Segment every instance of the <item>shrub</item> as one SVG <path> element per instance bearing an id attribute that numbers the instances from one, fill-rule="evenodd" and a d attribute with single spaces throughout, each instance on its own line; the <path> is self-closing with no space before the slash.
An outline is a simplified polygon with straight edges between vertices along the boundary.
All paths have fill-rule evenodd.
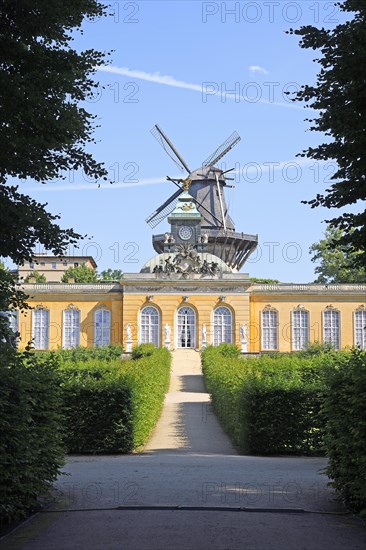
<path id="1" fill-rule="evenodd" d="M 108 346 L 94 347 L 80 347 L 69 349 L 61 349 L 57 350 L 57 356 L 62 364 L 69 362 L 85 362 L 92 359 L 109 361 L 120 358 L 123 353 L 123 346 L 119 345 L 106 345 Z M 52 356 L 55 352 L 45 351 L 37 352 L 35 353 L 39 356 L 48 357 Z"/>
<path id="2" fill-rule="evenodd" d="M 134 347 L 131 354 L 132 359 L 139 359 L 143 357 L 147 357 L 152 355 L 156 349 L 155 345 L 151 343 L 146 343 L 148 344 L 141 344 Z"/>
<path id="3" fill-rule="evenodd" d="M 64 372 L 65 379 L 63 385 L 63 399 L 65 420 L 65 443 L 69 452 L 74 453 L 107 453 L 128 452 L 132 450 L 131 399 L 131 393 L 123 377 L 115 372 L 112 376 L 108 370 L 104 371 L 100 368 L 88 369 L 84 363 L 82 368 L 75 365 L 73 370 L 68 370 Z"/>
<path id="4" fill-rule="evenodd" d="M 324 413 L 327 419 L 327 427 L 325 440 L 329 464 L 326 470 L 329 477 L 333 480 L 332 484 L 336 490 L 342 494 L 347 504 L 356 511 L 361 511 L 366 514 L 366 366 L 366 351 L 354 350 L 348 357 L 348 361 L 337 363 L 336 368 L 328 368 L 327 373 L 327 383 L 328 389 L 324 403 Z"/>
<path id="5" fill-rule="evenodd" d="M 91 359 L 78 362 L 64 360 L 62 366 L 63 388 L 66 422 L 66 444 L 70 452 L 78 453 L 82 452 L 99 453 L 129 452 L 145 444 L 160 415 L 170 378 L 170 354 L 167 349 L 152 348 L 151 353 L 133 361 Z"/>
<path id="6" fill-rule="evenodd" d="M 144 445 L 147 441 L 161 413 L 163 407 L 165 395 L 168 390 L 170 378 L 171 356 L 170 352 L 165 348 L 155 348 L 152 354 L 142 357 L 135 361 L 125 361 L 125 372 L 126 380 L 131 391 L 132 397 L 133 448 L 136 449 Z"/>
<path id="7" fill-rule="evenodd" d="M 64 273 L 61 279 L 61 282 L 68 283 L 69 279 L 74 279 L 76 283 L 94 283 L 98 281 L 97 273 L 94 268 L 89 267 L 84 263 L 78 266 L 68 268 Z"/>
<path id="8" fill-rule="evenodd" d="M 35 279 L 36 283 L 46 283 L 46 279 L 45 275 L 35 270 L 27 275 L 24 280 L 25 283 L 29 283 L 30 281 L 30 279 Z"/>
<path id="9" fill-rule="evenodd" d="M 240 357 L 241 352 L 240 351 L 237 347 L 231 344 L 225 343 L 223 343 L 218 346 L 217 347 L 218 352 L 225 357 L 229 357 L 236 358 Z"/>
<path id="10" fill-rule="evenodd" d="M 2 522 L 14 520 L 25 516 L 36 506 L 37 496 L 45 493 L 57 476 L 63 463 L 64 451 L 62 440 L 62 432 L 63 418 L 61 414 L 61 398 L 55 358 L 49 358 L 40 365 L 34 355 L 17 353 L 13 355 L 7 365 L 1 367 L 0 383 L 1 387 L 0 400 L 0 430 L 1 434 L 0 451 L 1 456 L 0 473 L 1 477 L 0 510 L 0 518 Z"/>
<path id="11" fill-rule="evenodd" d="M 308 454 L 321 453 L 323 449 L 324 419 L 320 411 L 324 389 L 324 368 L 323 359 L 305 359 L 294 356 L 282 356 L 276 357 L 264 356 L 254 359 L 238 358 L 222 355 L 218 348 L 208 348 L 202 353 L 203 369 L 207 387 L 212 396 L 213 406 L 224 428 L 241 451 L 249 453 L 268 454 L 290 453 L 295 454 Z"/>

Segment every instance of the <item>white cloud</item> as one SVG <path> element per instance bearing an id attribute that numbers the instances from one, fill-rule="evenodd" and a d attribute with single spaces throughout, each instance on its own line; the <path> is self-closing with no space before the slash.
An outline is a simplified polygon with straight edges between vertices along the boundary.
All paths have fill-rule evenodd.
<path id="1" fill-rule="evenodd" d="M 106 190 L 111 191 L 133 187 L 147 186 L 161 184 L 166 182 L 166 176 L 160 177 L 144 178 L 135 182 L 118 182 L 111 184 L 104 182 L 98 187 L 98 183 L 66 183 L 60 184 L 49 182 L 48 184 L 44 184 L 27 188 L 28 191 L 37 192 L 92 191 L 97 191 L 101 192 Z M 305 167 L 310 165 L 314 165 L 314 160 L 306 158 L 297 158 L 292 160 L 282 161 L 271 161 L 263 164 L 253 163 L 246 167 L 246 174 L 252 173 L 257 174 L 258 170 L 263 173 L 283 170 L 285 168 Z M 240 173 L 241 169 L 230 172 L 233 174 Z M 177 175 L 175 178 L 182 177 Z"/>
<path id="2" fill-rule="evenodd" d="M 216 96 L 225 100 L 233 100 L 237 102 L 246 102 L 252 104 L 258 103 L 287 108 L 292 109 L 302 109 L 302 106 L 288 102 L 272 101 L 261 96 L 269 94 L 268 89 L 259 90 L 261 97 L 256 100 L 250 97 L 243 95 L 241 88 L 240 90 L 241 83 L 237 82 L 233 84 L 237 92 L 226 92 L 221 90 L 226 89 L 226 83 L 220 82 L 204 82 L 200 84 L 191 83 L 180 80 L 168 75 L 162 75 L 158 72 L 150 73 L 144 71 L 107 65 L 98 67 L 98 71 L 115 74 L 168 86 L 199 92 L 207 100 L 208 96 Z"/>
<path id="3" fill-rule="evenodd" d="M 132 70 L 125 67 L 105 66 L 100 66 L 98 70 L 109 73 L 117 74 L 143 80 L 174 87 L 193 90 L 194 91 L 202 92 L 202 85 L 188 83 L 184 81 L 178 80 L 171 76 L 166 75 L 162 75 L 158 72 L 152 73 L 148 73 L 144 71 L 136 70 Z"/>
<path id="4" fill-rule="evenodd" d="M 268 71 L 264 68 L 260 66 L 254 65 L 248 67 L 249 71 L 255 73 L 259 73 L 267 75 L 268 73 Z"/>
<path id="5" fill-rule="evenodd" d="M 114 190 L 124 188 L 144 186 L 159 184 L 166 181 L 166 177 L 161 177 L 159 178 L 145 178 L 140 180 L 127 182 L 118 182 L 111 184 L 107 182 L 102 182 L 98 188 L 98 182 L 94 183 L 67 183 L 59 184 L 50 182 L 39 186 L 34 186 L 31 190 L 35 192 L 50 192 L 73 191 L 95 191 Z"/>

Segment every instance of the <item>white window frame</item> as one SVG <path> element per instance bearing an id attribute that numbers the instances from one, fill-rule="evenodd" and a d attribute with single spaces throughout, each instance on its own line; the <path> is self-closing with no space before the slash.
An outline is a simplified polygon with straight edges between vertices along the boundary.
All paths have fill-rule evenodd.
<path id="1" fill-rule="evenodd" d="M 33 348 L 38 350 L 49 349 L 49 343 L 50 321 L 50 313 L 49 309 L 43 308 L 37 308 L 32 311 L 32 334 Z M 41 317 L 40 322 L 37 328 L 37 316 Z"/>
<path id="2" fill-rule="evenodd" d="M 78 347 L 80 344 L 80 310 L 77 308 L 70 307 L 63 311 L 63 349 L 70 349 Z M 71 316 L 70 320 L 66 319 Z"/>
<path id="3" fill-rule="evenodd" d="M 176 316 L 176 347 L 182 349 L 196 349 L 197 327 L 197 315 L 195 310 L 192 306 L 188 305 L 182 305 L 177 309 Z M 189 323 L 189 335 L 188 337 L 187 326 L 186 324 L 186 342 L 191 344 L 190 345 L 182 346 L 182 336 L 183 336 L 182 332 L 184 329 L 185 322 L 187 320 L 187 316 L 183 322 L 181 320 L 181 315 L 190 316 L 193 321 L 193 325 Z M 191 313 L 184 314 L 182 313 L 185 309 L 190 311 Z M 190 329 L 193 328 L 193 330 Z"/>
<path id="4" fill-rule="evenodd" d="M 106 308 L 98 308 L 94 314 L 94 345 L 97 347 L 101 347 L 109 345 L 111 342 L 111 311 Z M 102 316 L 101 321 L 97 321 L 97 316 Z M 96 327 L 98 322 L 100 322 L 100 327 Z M 98 334 L 98 330 L 100 331 Z"/>
<path id="5" fill-rule="evenodd" d="M 160 312 L 156 306 L 151 305 L 147 305 L 142 307 L 140 311 L 139 336 L 139 341 L 141 344 L 146 343 L 153 343 L 156 347 L 160 347 L 161 319 Z"/>
<path id="6" fill-rule="evenodd" d="M 310 318 L 309 311 L 302 307 L 298 307 L 291 312 L 292 341 L 292 351 L 299 351 L 303 350 L 307 348 L 309 344 L 309 329 L 310 325 L 309 318 Z M 300 317 L 297 321 L 296 317 Z"/>
<path id="7" fill-rule="evenodd" d="M 364 350 L 366 350 L 366 309 L 363 305 L 354 312 L 354 345 L 359 347 Z M 357 318 L 357 317 L 362 317 L 360 323 Z"/>
<path id="8" fill-rule="evenodd" d="M 279 315 L 278 310 L 270 306 L 268 306 L 262 310 L 261 315 L 261 351 L 278 351 L 279 347 L 278 343 Z"/>
<path id="9" fill-rule="evenodd" d="M 222 343 L 226 343 L 233 344 L 233 314 L 230 308 L 226 306 L 219 306 L 213 309 L 213 325 L 212 343 L 215 347 Z"/>
<path id="10" fill-rule="evenodd" d="M 330 343 L 335 350 L 341 349 L 341 318 L 340 311 L 332 307 L 327 307 L 323 312 L 323 343 Z M 329 321 L 327 319 L 329 316 Z"/>

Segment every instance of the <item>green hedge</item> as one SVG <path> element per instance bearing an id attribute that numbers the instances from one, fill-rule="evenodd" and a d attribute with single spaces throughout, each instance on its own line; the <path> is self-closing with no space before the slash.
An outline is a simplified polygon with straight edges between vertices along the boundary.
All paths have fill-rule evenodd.
<path id="1" fill-rule="evenodd" d="M 295 355 L 273 357 L 263 356 L 253 359 L 237 358 L 234 351 L 231 357 L 227 349 L 209 347 L 202 353 L 202 362 L 207 388 L 212 397 L 213 406 L 224 428 L 242 452 L 253 454 L 318 454 L 323 452 L 323 444 L 325 419 L 321 411 L 324 388 L 324 370 L 326 366 L 323 356 L 308 358 L 302 358 Z"/>
<path id="2" fill-rule="evenodd" d="M 329 464 L 326 471 L 328 475 L 333 481 L 333 485 L 343 496 L 347 504 L 356 511 L 362 511 L 366 516 L 366 352 L 355 350 L 349 357 L 347 362 L 339 363 L 335 368 L 327 370 L 327 385 L 328 389 L 324 404 L 324 412 L 327 417 L 327 431 L 325 440 L 329 459 Z"/>
<path id="3" fill-rule="evenodd" d="M 111 361 L 115 359 L 120 359 L 123 353 L 123 346 L 110 344 L 112 345 L 97 347 L 80 347 L 69 349 L 60 349 L 56 352 L 50 351 L 33 351 L 33 353 L 39 357 L 48 357 L 55 356 L 60 360 L 61 364 L 73 362 L 78 362 L 76 363 L 85 362 L 94 359 L 105 361 Z"/>
<path id="4" fill-rule="evenodd" d="M 0 521 L 4 523 L 26 516 L 36 505 L 38 495 L 45 494 L 59 473 L 63 463 L 64 451 L 62 440 L 63 419 L 61 413 L 60 385 L 54 359 L 49 358 L 39 365 L 35 357 L 18 353 L 7 359 L 7 363 L 1 365 L 0 380 L 0 461 Z"/>
<path id="5" fill-rule="evenodd" d="M 167 349 L 151 349 L 147 347 L 139 360 L 101 360 L 73 361 L 63 358 L 61 369 L 63 380 L 62 386 L 66 420 L 65 425 L 65 443 L 70 453 L 99 453 L 130 452 L 145 444 L 160 415 L 165 395 L 169 385 L 171 356 Z"/>

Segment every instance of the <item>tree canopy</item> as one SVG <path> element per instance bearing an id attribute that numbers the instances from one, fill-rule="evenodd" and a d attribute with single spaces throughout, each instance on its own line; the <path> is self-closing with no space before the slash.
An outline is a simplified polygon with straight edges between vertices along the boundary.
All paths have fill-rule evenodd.
<path id="1" fill-rule="evenodd" d="M 314 282 L 323 284 L 332 283 L 366 283 L 366 266 L 357 266 L 359 253 L 354 251 L 348 245 L 348 250 L 340 247 L 335 244 L 342 238 L 342 230 L 330 227 L 326 229 L 324 238 L 310 247 L 310 253 L 313 254 L 311 261 L 319 264 L 315 269 L 315 273 L 319 275 Z"/>
<path id="2" fill-rule="evenodd" d="M 25 283 L 27 283 L 31 282 L 31 279 L 35 279 L 36 283 L 46 283 L 46 279 L 45 275 L 35 270 L 32 273 L 28 274 L 24 280 Z"/>
<path id="3" fill-rule="evenodd" d="M 71 267 L 66 270 L 62 277 L 61 281 L 65 283 L 69 282 L 69 278 L 74 278 L 76 283 L 93 283 L 98 281 L 98 277 L 96 271 L 92 268 L 88 267 L 85 263 L 76 267 Z"/>
<path id="4" fill-rule="evenodd" d="M 105 281 L 119 281 L 122 277 L 124 272 L 120 269 L 113 269 L 109 268 L 109 269 L 102 271 L 100 275 L 100 280 Z"/>
<path id="5" fill-rule="evenodd" d="M 341 230 L 336 240 L 338 245 L 358 253 L 354 258 L 360 267 L 366 263 L 366 212 L 363 202 L 366 198 L 366 5 L 365 0 L 346 0 L 338 6 L 344 12 L 350 12 L 351 17 L 349 21 L 339 24 L 332 30 L 310 26 L 304 26 L 296 30 L 291 29 L 289 33 L 301 36 L 300 47 L 320 50 L 321 57 L 315 60 L 320 64 L 321 68 L 315 85 L 305 85 L 296 95 L 293 101 L 301 101 L 319 113 L 317 117 L 306 119 L 311 123 L 310 130 L 324 133 L 328 140 L 316 147 L 310 147 L 299 155 L 318 160 L 334 159 L 338 166 L 332 178 L 334 183 L 322 194 L 317 194 L 315 198 L 309 201 L 302 201 L 313 207 L 322 206 L 331 209 L 343 209 L 342 213 L 326 221 L 333 227 Z M 349 208 L 353 204 L 357 208 Z"/>
<path id="6" fill-rule="evenodd" d="M 74 0 L 70 3 L 57 0 L 3 0 L 0 5 L 1 28 L 0 33 L 1 58 L 0 63 L 0 215 L 3 224 L 0 239 L 0 257 L 11 258 L 17 265 L 32 259 L 34 245 L 38 243 L 53 254 L 62 256 L 69 244 L 75 244 L 82 237 L 72 229 L 62 229 L 56 222 L 59 216 L 47 213 L 46 206 L 21 193 L 12 178 L 32 179 L 44 183 L 56 177 L 62 178 L 67 169 L 82 170 L 92 179 L 106 178 L 107 171 L 102 164 L 96 161 L 87 149 L 93 142 L 93 132 L 95 128 L 95 117 L 86 111 L 81 102 L 92 96 L 96 83 L 92 78 L 99 65 L 105 63 L 105 54 L 91 49 L 80 53 L 71 47 L 74 32 L 79 30 L 85 18 L 95 18 L 105 15 L 106 6 L 95 0 Z M 25 296 L 17 293 L 13 279 L 4 272 L 0 278 L 0 299 L 3 308 L 12 303 L 24 304 Z"/>

